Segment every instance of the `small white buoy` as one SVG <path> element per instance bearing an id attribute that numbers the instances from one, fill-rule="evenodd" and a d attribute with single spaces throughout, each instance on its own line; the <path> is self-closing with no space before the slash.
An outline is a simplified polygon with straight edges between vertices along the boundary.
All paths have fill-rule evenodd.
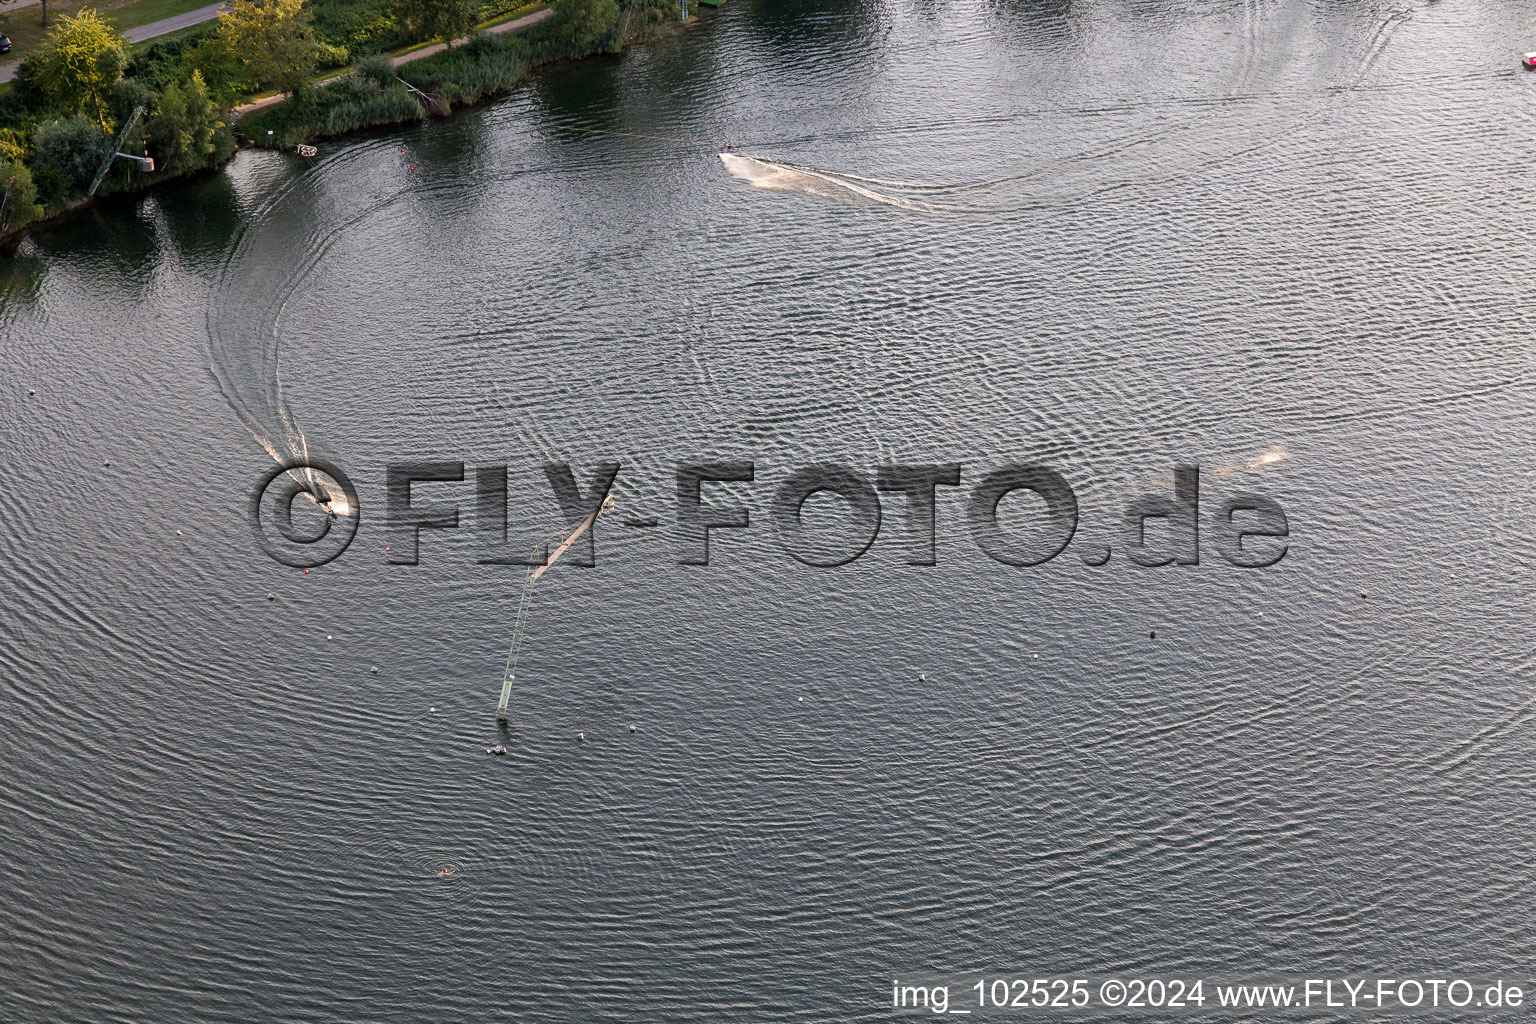
<path id="1" fill-rule="evenodd" d="M 328 634 L 325 638 L 329 641 L 333 639 L 332 635 Z"/>
<path id="2" fill-rule="evenodd" d="M 437 710 L 434 705 L 429 708 L 430 712 L 435 714 Z"/>
<path id="3" fill-rule="evenodd" d="M 267 600 L 271 601 L 275 600 L 275 594 L 269 592 L 267 596 Z"/>
<path id="4" fill-rule="evenodd" d="M 797 702 L 803 702 L 804 697 L 797 697 Z"/>
<path id="5" fill-rule="evenodd" d="M 1039 658 L 1038 654 L 1034 654 L 1033 656 L 1032 654 L 1032 658 L 1036 660 Z"/>
<path id="6" fill-rule="evenodd" d="M 637 731 L 637 727 L 632 724 L 629 728 L 630 733 L 634 733 Z"/>

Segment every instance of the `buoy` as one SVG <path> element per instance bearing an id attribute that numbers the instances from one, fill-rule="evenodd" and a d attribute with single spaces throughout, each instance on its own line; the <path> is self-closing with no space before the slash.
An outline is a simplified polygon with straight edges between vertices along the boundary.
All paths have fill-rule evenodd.
<path id="1" fill-rule="evenodd" d="M 305 570 L 304 568 L 304 574 L 309 574 L 310 570 L 306 568 Z"/>
<path id="2" fill-rule="evenodd" d="M 372 666 L 371 671 L 372 673 L 376 674 L 380 671 L 377 666 Z"/>
<path id="3" fill-rule="evenodd" d="M 275 594 L 269 592 L 267 596 L 267 600 L 271 601 L 275 600 Z"/>
<path id="4" fill-rule="evenodd" d="M 111 463 L 110 460 L 105 460 L 103 464 L 106 467 L 110 467 Z"/>
<path id="5" fill-rule="evenodd" d="M 31 389 L 29 389 L 29 393 L 28 391 L 29 396 L 35 396 L 35 390 Z"/>
<path id="6" fill-rule="evenodd" d="M 434 705 L 433 706 L 429 708 L 430 713 L 434 713 L 435 714 L 437 710 Z"/>
<path id="7" fill-rule="evenodd" d="M 182 532 L 181 530 L 177 530 L 176 532 L 177 536 L 182 536 Z"/>
<path id="8" fill-rule="evenodd" d="M 333 639 L 332 635 L 327 634 L 326 639 L 329 641 Z"/>
<path id="9" fill-rule="evenodd" d="M 803 697 L 798 697 L 796 702 L 803 702 Z"/>
<path id="10" fill-rule="evenodd" d="M 637 727 L 632 724 L 629 728 L 630 733 L 634 733 L 637 731 Z"/>

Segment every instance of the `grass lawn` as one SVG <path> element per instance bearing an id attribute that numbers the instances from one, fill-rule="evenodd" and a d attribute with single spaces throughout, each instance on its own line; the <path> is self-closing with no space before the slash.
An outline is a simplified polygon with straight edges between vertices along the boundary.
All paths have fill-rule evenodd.
<path id="1" fill-rule="evenodd" d="M 50 22 L 64 14 L 74 14 L 86 7 L 94 7 L 119 30 L 130 28 L 206 6 L 214 0 L 51 0 L 48 4 Z M 0 16 L 0 31 L 12 39 L 14 46 L 12 53 L 5 55 L 4 62 L 9 63 L 23 58 L 34 49 L 47 31 L 40 24 L 42 6 L 32 5 Z"/>

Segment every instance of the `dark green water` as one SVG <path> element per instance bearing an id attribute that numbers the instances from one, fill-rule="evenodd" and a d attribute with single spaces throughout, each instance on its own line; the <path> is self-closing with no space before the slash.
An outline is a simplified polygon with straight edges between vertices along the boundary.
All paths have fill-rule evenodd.
<path id="1" fill-rule="evenodd" d="M 224 173 L 44 230 L 0 268 L 0 522 L 0 864 L 0 1021 L 884 1021 L 893 978 L 995 977 L 1528 976 L 1533 958 L 1532 440 L 1532 89 L 1516 58 L 1536 37 L 1536 4 L 1509 0 L 756 4 L 735 0 L 683 34 L 617 58 L 550 68 L 516 95 L 442 123 L 323 145 L 319 161 L 246 151 Z M 540 465 L 623 463 L 592 570 L 558 566 L 539 587 L 503 759 L 484 755 L 522 571 L 477 563 L 473 483 L 422 485 L 421 497 L 461 508 L 461 529 L 424 536 L 419 566 L 391 565 L 383 502 L 385 465 L 413 458 L 508 466 L 513 541 L 528 544 L 563 524 Z M 900 497 L 867 554 L 841 569 L 808 568 L 786 554 L 769 517 L 772 492 L 795 467 L 960 462 L 964 487 L 939 490 L 936 566 L 910 566 Z M 361 490 L 362 526 L 346 554 L 307 575 L 263 555 L 245 511 L 260 478 L 304 445 L 342 465 Z M 1070 547 L 1049 565 L 1015 569 L 984 556 L 965 525 L 966 494 L 989 469 L 1030 460 L 1054 466 L 1074 488 L 1082 516 Z M 1201 466 L 1202 562 L 1147 570 L 1124 557 L 1120 511 L 1140 493 L 1170 492 L 1176 463 Z M 751 527 L 714 534 L 710 567 L 678 565 L 676 465 L 751 459 L 758 479 L 709 492 L 751 507 Z M 1210 547 L 1219 502 L 1238 491 L 1269 495 L 1290 519 L 1288 554 L 1269 569 L 1235 569 Z M 1007 528 L 1029 529 L 1029 504 L 1009 498 Z M 809 517 L 836 528 L 837 503 L 822 497 Z M 715 152 L 729 138 L 747 155 L 726 168 Z"/>

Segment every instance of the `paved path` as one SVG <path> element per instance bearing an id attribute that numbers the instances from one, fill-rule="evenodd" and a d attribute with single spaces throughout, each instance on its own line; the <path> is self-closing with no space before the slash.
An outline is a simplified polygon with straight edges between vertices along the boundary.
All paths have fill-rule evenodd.
<path id="1" fill-rule="evenodd" d="M 122 34 L 129 43 L 137 43 L 212 20 L 230 8 L 224 3 L 215 3 L 210 5 L 157 21 L 124 30 Z"/>
<path id="2" fill-rule="evenodd" d="M 214 19 L 229 8 L 223 3 L 216 3 L 184 13 L 124 30 L 122 34 L 129 43 L 138 43 Z M 0 66 L 0 83 L 12 81 L 21 61 L 16 60 Z M 13 5 L 0 4 L 0 13 L 5 13 L 16 8 L 37 2 L 37 0 L 21 0 Z"/>
<path id="3" fill-rule="evenodd" d="M 538 23 L 553 15 L 553 8 L 544 8 L 524 16 L 488 27 L 484 31 L 489 34 L 499 34 L 522 29 Z M 437 43 L 391 58 L 391 62 L 396 67 L 437 54 L 448 48 L 447 43 Z M 233 117 L 237 119 L 247 114 L 270 106 L 286 98 L 286 94 L 279 93 L 234 108 Z M 348 71 L 324 79 L 314 84 L 321 86 L 355 73 Z M 460 45 L 470 41 L 468 36 L 453 40 L 453 45 Z"/>

